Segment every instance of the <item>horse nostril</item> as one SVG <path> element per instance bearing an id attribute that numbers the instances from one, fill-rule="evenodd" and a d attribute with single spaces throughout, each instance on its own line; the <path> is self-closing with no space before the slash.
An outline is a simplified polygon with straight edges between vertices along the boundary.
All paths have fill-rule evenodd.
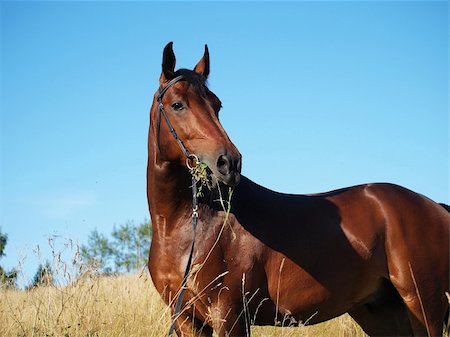
<path id="1" fill-rule="evenodd" d="M 225 155 L 220 155 L 217 161 L 217 168 L 220 173 L 224 175 L 228 175 L 230 172 L 230 162 L 229 158 Z"/>
<path id="2" fill-rule="evenodd" d="M 239 156 L 235 158 L 231 156 L 227 155 L 221 155 L 218 157 L 217 164 L 217 168 L 220 174 L 226 176 L 234 172 L 236 173 L 240 173 L 241 171 L 242 159 L 240 155 Z"/>

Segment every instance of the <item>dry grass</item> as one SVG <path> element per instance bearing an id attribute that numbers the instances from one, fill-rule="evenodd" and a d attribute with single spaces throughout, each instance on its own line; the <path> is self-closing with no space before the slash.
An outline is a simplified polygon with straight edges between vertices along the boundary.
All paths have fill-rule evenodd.
<path id="1" fill-rule="evenodd" d="M 121 276 L 117 277 L 101 277 L 93 279 L 86 279 L 66 287 L 40 287 L 28 291 L 10 290 L 1 290 L 0 315 L 0 336 L 128 336 L 161 336 L 160 332 L 167 328 L 168 318 L 160 316 L 164 308 L 148 278 L 144 276 Z"/>
<path id="2" fill-rule="evenodd" d="M 139 275 L 135 275 L 111 277 L 87 278 L 72 285 L 61 287 L 40 287 L 28 291 L 0 289 L 0 336 L 16 337 L 23 336 L 59 336 L 63 337 L 120 336 L 133 337 L 131 336 L 161 337 L 166 336 L 169 323 L 169 315 L 147 274 L 144 272 Z M 344 336 L 364 336 L 360 329 L 349 317 L 344 315 L 332 321 L 309 327 L 292 328 L 256 327 L 252 328 L 252 336 L 256 337 L 277 336 L 331 336 L 335 337 Z"/>

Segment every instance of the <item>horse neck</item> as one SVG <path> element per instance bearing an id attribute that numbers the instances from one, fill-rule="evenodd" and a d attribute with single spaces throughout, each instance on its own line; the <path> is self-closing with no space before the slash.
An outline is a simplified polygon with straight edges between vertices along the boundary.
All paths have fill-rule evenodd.
<path id="1" fill-rule="evenodd" d="M 178 162 L 164 161 L 160 159 L 160 151 L 156 143 L 156 133 L 150 127 L 149 138 L 147 176 L 147 194 L 149 207 L 155 231 L 162 222 L 164 225 L 164 233 L 170 231 L 184 225 L 179 220 L 185 217 L 189 217 L 192 210 L 191 177 L 187 169 Z"/>

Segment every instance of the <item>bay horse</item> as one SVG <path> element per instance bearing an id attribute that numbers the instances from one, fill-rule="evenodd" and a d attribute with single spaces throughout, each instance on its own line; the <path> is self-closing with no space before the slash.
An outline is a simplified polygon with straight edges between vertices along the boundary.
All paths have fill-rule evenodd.
<path id="1" fill-rule="evenodd" d="M 424 196 L 399 186 L 386 183 L 365 184 L 314 195 L 294 195 L 278 193 L 262 187 L 241 175 L 241 155 L 219 122 L 220 99 L 205 85 L 210 69 L 208 47 L 193 70 L 175 68 L 175 56 L 170 42 L 163 51 L 162 71 L 151 108 L 148 144 L 147 193 L 153 228 L 153 233 L 148 266 L 154 285 L 172 311 L 182 285 L 185 266 L 193 259 L 180 312 L 175 314 L 175 330 L 178 336 L 196 336 L 211 337 L 214 331 L 221 336 L 250 336 L 250 325 L 316 324 L 347 312 L 369 336 L 442 336 L 448 308 L 446 294 L 449 290 L 449 240 L 450 214 L 445 208 Z M 189 253 L 195 236 L 192 227 L 192 204 L 190 160 L 194 158 L 207 165 L 208 175 L 218 181 L 207 188 L 203 188 L 194 213 L 198 218 L 193 255 Z"/>

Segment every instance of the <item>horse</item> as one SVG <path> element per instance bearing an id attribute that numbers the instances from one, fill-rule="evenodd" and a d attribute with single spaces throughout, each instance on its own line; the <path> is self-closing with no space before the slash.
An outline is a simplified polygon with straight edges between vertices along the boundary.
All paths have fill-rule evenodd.
<path id="1" fill-rule="evenodd" d="M 172 313 L 177 335 L 211 337 L 214 331 L 221 337 L 251 336 L 250 325 L 288 325 L 315 324 L 348 313 L 369 336 L 442 336 L 449 306 L 446 294 L 449 290 L 449 235 L 450 213 L 441 205 L 422 195 L 397 185 L 386 183 L 370 183 L 317 194 L 292 195 L 275 192 L 257 184 L 241 174 L 242 156 L 230 139 L 219 121 L 220 100 L 207 86 L 210 64 L 208 46 L 194 69 L 175 69 L 176 60 L 171 41 L 164 49 L 159 88 L 154 95 L 150 111 L 150 124 L 148 138 L 147 194 L 153 229 L 148 266 L 153 283 Z M 197 180 L 192 180 L 193 172 L 200 162 L 205 166 L 201 191 L 190 191 Z M 177 298 L 181 304 L 179 310 L 174 310 Z M 197 223 L 195 233 L 192 225 L 194 217 Z M 199 203 L 192 206 L 193 198 Z"/>

